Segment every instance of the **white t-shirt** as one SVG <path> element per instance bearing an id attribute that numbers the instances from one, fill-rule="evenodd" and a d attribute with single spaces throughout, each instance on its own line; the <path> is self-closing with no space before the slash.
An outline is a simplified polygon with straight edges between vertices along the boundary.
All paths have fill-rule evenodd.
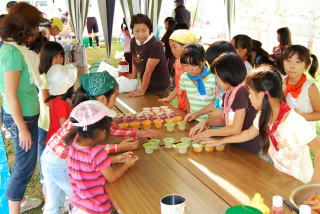
<path id="1" fill-rule="evenodd" d="M 290 93 L 287 95 L 286 100 L 287 103 L 291 108 L 296 109 L 297 109 L 303 113 L 312 113 L 313 111 L 313 109 L 309 95 L 309 89 L 313 82 L 309 80 L 307 80 L 303 85 L 300 93 L 298 97 L 296 98 L 292 97 L 292 94 Z M 314 129 L 314 132 L 316 132 L 316 123 L 313 121 L 308 121 L 309 125 Z M 284 85 L 284 89 L 285 91 L 285 87 Z"/>
<path id="2" fill-rule="evenodd" d="M 246 60 L 247 61 L 244 61 L 245 66 L 247 71 L 247 74 L 250 74 L 252 72 L 253 68 L 250 63 Z"/>
<path id="3" fill-rule="evenodd" d="M 274 135 L 279 145 L 279 151 L 276 150 L 272 143 L 270 137 L 270 146 L 268 152 L 270 157 L 273 161 L 276 168 L 280 171 L 290 175 L 305 183 L 310 182 L 314 171 L 311 158 L 310 151 L 308 144 L 316 137 L 314 130 L 309 126 L 307 121 L 301 116 L 292 109 L 284 122 L 280 123 Z M 253 124 L 255 128 L 259 130 L 259 119 L 262 112 L 258 112 L 254 120 Z"/>

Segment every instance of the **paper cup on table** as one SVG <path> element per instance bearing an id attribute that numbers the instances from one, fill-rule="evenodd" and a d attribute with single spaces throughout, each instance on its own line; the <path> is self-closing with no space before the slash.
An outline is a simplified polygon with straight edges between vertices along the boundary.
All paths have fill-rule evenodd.
<path id="1" fill-rule="evenodd" d="M 154 149 L 154 144 L 152 143 L 147 143 L 143 144 L 144 149 L 145 147 L 145 152 L 148 154 L 152 154 Z"/>
<path id="2" fill-rule="evenodd" d="M 177 195 L 167 195 L 160 200 L 161 210 L 161 214 L 185 214 L 185 199 L 183 196 Z"/>

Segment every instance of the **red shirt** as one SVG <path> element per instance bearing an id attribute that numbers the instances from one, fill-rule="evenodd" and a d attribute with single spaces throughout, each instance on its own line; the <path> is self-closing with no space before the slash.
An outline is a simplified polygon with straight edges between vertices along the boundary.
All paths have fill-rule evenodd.
<path id="1" fill-rule="evenodd" d="M 71 105 L 64 100 L 59 98 L 55 98 L 51 100 L 49 105 L 50 123 L 49 128 L 46 139 L 45 144 L 47 144 L 47 142 L 53 134 L 59 130 L 61 126 L 59 120 L 63 118 L 68 119 L 72 110 Z"/>
<path id="2" fill-rule="evenodd" d="M 180 62 L 178 59 L 175 62 L 174 66 L 175 70 L 175 83 L 177 95 L 178 101 L 178 108 L 183 111 L 186 111 L 187 109 L 187 102 L 186 91 L 180 90 L 180 80 L 181 76 L 185 71 L 184 72 L 184 67 Z"/>

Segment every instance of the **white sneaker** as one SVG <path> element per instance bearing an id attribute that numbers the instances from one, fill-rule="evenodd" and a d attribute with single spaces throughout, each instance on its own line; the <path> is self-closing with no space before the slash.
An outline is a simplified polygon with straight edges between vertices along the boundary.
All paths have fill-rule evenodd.
<path id="1" fill-rule="evenodd" d="M 42 200 L 38 198 L 31 198 L 25 197 L 25 200 L 21 203 L 20 208 L 20 213 L 26 212 L 27 211 L 38 207 L 42 204 Z"/>
<path id="2" fill-rule="evenodd" d="M 12 138 L 10 132 L 6 130 L 5 133 L 5 138 L 7 139 Z"/>

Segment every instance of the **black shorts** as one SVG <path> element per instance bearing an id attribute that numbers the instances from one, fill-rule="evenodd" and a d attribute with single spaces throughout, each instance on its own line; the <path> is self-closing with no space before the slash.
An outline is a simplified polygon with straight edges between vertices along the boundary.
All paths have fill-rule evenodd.
<path id="1" fill-rule="evenodd" d="M 94 33 L 98 33 L 99 32 L 98 25 L 97 21 L 95 17 L 87 17 L 87 28 L 88 34 L 91 34 L 93 30 Z"/>

